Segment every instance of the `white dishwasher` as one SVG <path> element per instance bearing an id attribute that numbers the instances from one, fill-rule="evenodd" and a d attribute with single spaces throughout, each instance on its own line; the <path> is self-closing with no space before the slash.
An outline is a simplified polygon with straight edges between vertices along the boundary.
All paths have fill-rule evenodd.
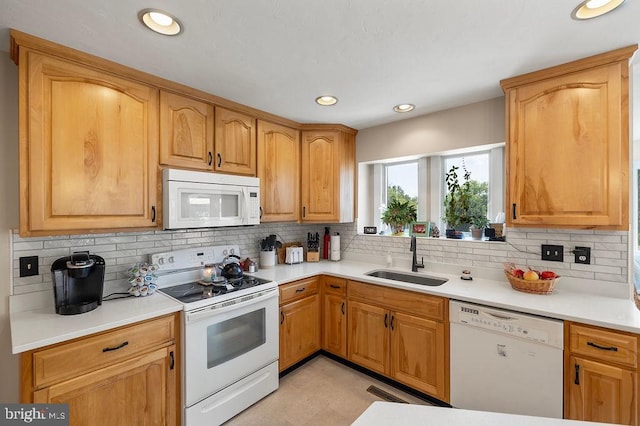
<path id="1" fill-rule="evenodd" d="M 563 321 L 462 302 L 450 301 L 450 397 L 452 406 L 465 409 L 559 418 L 563 417 Z"/>

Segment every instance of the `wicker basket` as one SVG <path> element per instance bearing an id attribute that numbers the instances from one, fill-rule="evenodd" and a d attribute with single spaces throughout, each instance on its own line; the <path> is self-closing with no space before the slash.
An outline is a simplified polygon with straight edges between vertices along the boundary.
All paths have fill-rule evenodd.
<path id="1" fill-rule="evenodd" d="M 553 290 L 554 284 L 559 277 L 553 279 L 545 280 L 539 280 L 531 281 L 518 278 L 505 271 L 505 275 L 514 290 L 534 294 L 551 294 Z"/>

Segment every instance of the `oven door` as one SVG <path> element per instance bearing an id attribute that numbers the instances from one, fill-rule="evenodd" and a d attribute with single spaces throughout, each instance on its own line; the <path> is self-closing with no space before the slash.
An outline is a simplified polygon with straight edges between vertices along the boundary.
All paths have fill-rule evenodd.
<path id="1" fill-rule="evenodd" d="M 247 224 L 247 197 L 245 188 L 241 186 L 177 181 L 167 181 L 163 190 L 164 194 L 165 229 L 174 229 L 208 227 L 236 226 Z"/>
<path id="2" fill-rule="evenodd" d="M 253 299 L 246 300 L 248 296 L 237 298 L 235 305 L 228 301 L 185 313 L 185 345 L 184 349 L 185 369 L 185 405 L 188 407 L 277 360 L 279 348 L 278 305 L 278 289 L 272 288 L 255 294 Z"/>

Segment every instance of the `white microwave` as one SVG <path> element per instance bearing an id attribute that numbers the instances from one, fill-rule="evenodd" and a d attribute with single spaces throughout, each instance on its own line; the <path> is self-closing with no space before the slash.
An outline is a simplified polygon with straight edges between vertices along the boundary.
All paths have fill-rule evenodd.
<path id="1" fill-rule="evenodd" d="M 163 229 L 174 229 L 200 228 L 251 225 L 260 224 L 260 178 L 172 169 L 163 169 Z"/>

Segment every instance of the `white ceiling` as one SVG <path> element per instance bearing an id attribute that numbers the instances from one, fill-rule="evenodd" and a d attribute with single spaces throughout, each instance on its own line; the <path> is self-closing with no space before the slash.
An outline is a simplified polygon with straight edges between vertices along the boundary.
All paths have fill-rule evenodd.
<path id="1" fill-rule="evenodd" d="M 360 129 L 500 96 L 499 80 L 640 42 L 640 1 L 628 0 L 617 10 L 598 19 L 576 22 L 569 16 L 579 0 L 463 0 L 457 1 L 423 0 L 21 0 L 0 0 L 0 50 L 8 51 L 8 29 L 13 28 L 224 97 L 228 99 L 300 122 L 323 122 L 340 123 Z M 162 36 L 145 29 L 137 19 L 137 12 L 145 8 L 163 9 L 177 16 L 185 26 L 184 32 L 177 37 Z M 334 107 L 320 107 L 313 102 L 316 96 L 334 94 L 340 100 Z M 391 109 L 397 103 L 415 103 L 416 109 L 412 113 L 398 114 Z M 638 65 L 634 98 L 640 103 L 640 69 Z"/>

